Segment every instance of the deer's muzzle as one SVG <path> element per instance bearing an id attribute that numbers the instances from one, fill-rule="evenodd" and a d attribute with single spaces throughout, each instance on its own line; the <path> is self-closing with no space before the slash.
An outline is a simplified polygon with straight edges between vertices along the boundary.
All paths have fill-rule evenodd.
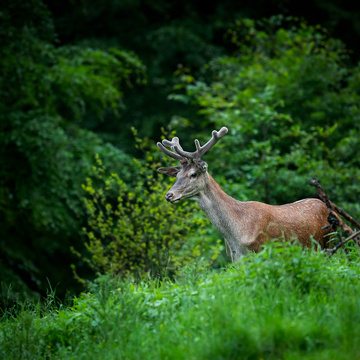
<path id="1" fill-rule="evenodd" d="M 174 196 L 175 195 L 171 192 L 169 192 L 165 195 L 165 199 L 169 202 L 171 202 Z"/>

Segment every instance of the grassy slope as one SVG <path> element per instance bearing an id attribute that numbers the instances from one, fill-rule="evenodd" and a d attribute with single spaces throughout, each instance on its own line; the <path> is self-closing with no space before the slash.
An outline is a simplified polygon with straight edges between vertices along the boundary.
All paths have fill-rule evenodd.
<path id="1" fill-rule="evenodd" d="M 205 270 L 195 265 L 182 271 L 175 282 L 165 281 L 160 284 L 155 281 L 145 281 L 139 286 L 104 277 L 99 279 L 93 290 L 74 300 L 74 305 L 57 310 L 49 308 L 44 310 L 26 306 L 15 316 L 5 315 L 0 325 L 0 358 L 13 359 L 217 359 L 360 359 L 360 266 L 358 257 L 349 263 L 343 254 L 329 260 L 323 254 L 313 251 L 304 251 L 296 246 L 272 246 L 258 254 L 253 254 L 246 260 L 219 272 Z"/>

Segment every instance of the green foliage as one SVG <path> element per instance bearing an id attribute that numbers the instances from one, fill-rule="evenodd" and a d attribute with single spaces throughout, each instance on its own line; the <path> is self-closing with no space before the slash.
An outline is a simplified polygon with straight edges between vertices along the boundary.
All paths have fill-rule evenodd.
<path id="1" fill-rule="evenodd" d="M 129 184 L 122 180 L 118 174 L 109 174 L 101 159 L 97 156 L 97 166 L 93 168 L 92 176 L 88 178 L 83 186 L 87 196 L 84 200 L 88 215 L 88 225 L 85 229 L 88 240 L 85 244 L 91 258 L 84 258 L 94 270 L 100 273 L 110 273 L 124 276 L 129 275 L 142 277 L 147 273 L 163 276 L 173 274 L 178 267 L 191 263 L 193 259 L 206 255 L 209 260 L 209 264 L 217 258 L 221 248 L 219 244 L 215 244 L 205 236 L 204 228 L 210 222 L 202 216 L 193 204 L 185 202 L 175 207 L 164 200 L 168 185 L 161 176 L 157 176 L 156 169 L 160 165 L 151 154 L 155 149 L 147 153 L 145 162 L 134 159 L 133 181 Z M 142 142 L 137 138 L 138 143 Z"/>
<path id="2" fill-rule="evenodd" d="M 352 255 L 355 261 L 348 261 L 344 253 L 340 253 L 330 259 L 322 253 L 314 250 L 305 251 L 298 245 L 274 243 L 267 245 L 259 254 L 251 254 L 242 261 L 225 269 L 209 272 L 196 263 L 184 268 L 182 273 L 173 281 L 146 280 L 137 285 L 108 276 L 101 277 L 94 282 L 91 291 L 73 299 L 73 305 L 56 307 L 51 294 L 48 308 L 28 305 L 17 311 L 10 311 L 2 317 L 0 325 L 0 354 L 1 358 L 62 359 L 154 359 L 210 359 L 327 359 L 331 358 L 352 359 L 359 357 L 360 292 L 359 281 L 360 274 L 359 257 L 356 250 Z"/>
<path id="3" fill-rule="evenodd" d="M 45 39 L 41 33 L 42 28 L 33 24 L 29 27 L 26 22 L 18 24 L 14 20 L 12 11 L 20 11 L 21 5 L 12 3 L 1 15 L 8 21 L 8 26 L 4 32 L 5 44 L 1 50 L 2 59 L 1 64 L 0 91 L 2 100 L 1 107 L 2 111 L 27 111 L 40 109 L 49 115 L 61 115 L 69 121 L 74 119 L 81 119 L 87 111 L 91 111 L 98 115 L 109 109 L 116 111 L 121 103 L 122 97 L 121 87 L 123 83 L 130 84 L 132 80 L 143 83 L 145 68 L 135 54 L 114 48 L 101 50 L 88 47 L 72 46 L 54 47 L 54 36 L 48 35 Z M 44 11 L 42 15 L 51 26 L 52 22 L 43 4 L 39 1 L 33 0 L 34 12 L 40 7 Z M 29 5 L 23 5 L 25 9 Z"/>
<path id="4" fill-rule="evenodd" d="M 121 181 L 114 178 L 93 179 L 93 189 L 107 191 L 105 181 L 111 181 L 115 190 L 124 185 L 128 192 L 139 191 L 130 204 L 140 212 L 144 192 L 152 187 L 150 171 L 143 175 L 143 185 L 139 185 L 138 165 L 121 150 L 133 151 L 133 140 L 129 128 L 135 124 L 143 136 L 158 140 L 159 128 L 168 122 L 187 135 L 184 144 L 192 143 L 193 133 L 201 129 L 201 136 L 208 138 L 207 130 L 227 124 L 231 131 L 226 143 L 219 144 L 208 156 L 210 169 L 228 192 L 242 200 L 257 199 L 275 203 L 284 203 L 310 195 L 305 182 L 314 175 L 319 176 L 333 199 L 356 217 L 360 216 L 359 198 L 359 66 L 351 68 L 342 44 L 328 37 L 323 29 L 293 22 L 289 26 L 279 18 L 258 22 L 242 19 L 228 33 L 231 44 L 223 38 L 223 31 L 237 14 L 250 11 L 242 3 L 230 1 L 214 2 L 205 8 L 196 2 L 186 2 L 180 7 L 174 2 L 103 1 L 47 2 L 52 14 L 42 0 L 12 0 L 3 4 L 0 14 L 0 214 L 3 221 L 0 233 L 0 279 L 13 284 L 16 291 L 36 293 L 45 289 L 47 275 L 52 283 L 61 282 L 58 291 L 64 295 L 66 287 L 74 289 L 68 264 L 77 260 L 76 267 L 80 269 L 84 261 L 69 257 L 70 244 L 81 252 L 81 229 L 87 220 L 80 187 L 92 173 L 96 153 L 101 158 L 106 168 L 119 175 Z M 216 254 L 218 235 L 212 227 L 205 227 L 199 232 L 183 233 L 180 221 L 162 234 L 169 234 L 178 227 L 182 245 L 177 253 L 184 263 L 192 253 Z M 183 76 L 178 88 L 185 87 L 187 92 L 171 97 L 186 102 L 166 101 L 176 79 L 173 75 L 174 70 Z M 346 18 L 347 23 L 357 23 L 354 15 L 345 11 L 330 12 L 333 23 Z M 117 211 L 117 195 L 109 190 L 104 205 L 110 201 L 113 211 Z M 146 232 L 137 225 L 137 232 L 131 235 L 137 244 L 142 243 Z M 291 9 L 290 4 L 271 4 L 272 11 Z M 255 12 L 259 18 L 267 16 L 265 2 Z M 320 0 L 311 9 L 311 16 L 318 21 L 315 9 L 324 8 Z M 234 47 L 239 50 L 232 56 L 218 58 Z M 151 205 L 159 212 L 160 200 L 151 199 Z M 202 224 L 205 216 L 196 210 L 197 221 Z M 102 254 L 108 254 L 109 237 Z M 126 218 L 132 221 L 131 213 L 128 208 Z M 150 201 L 145 212 L 150 217 Z M 144 62 L 149 79 L 146 83 Z M 104 143 L 109 140 L 119 148 Z M 330 1 L 329 7 L 340 7 Z"/>
<path id="5" fill-rule="evenodd" d="M 134 80 L 138 83 L 145 83 L 145 77 L 144 79 L 145 68 L 135 54 L 114 48 L 104 50 L 89 48 L 82 48 L 78 46 L 65 46 L 57 49 L 55 56 L 56 61 L 49 76 L 52 86 L 56 89 L 54 103 L 59 111 L 65 114 L 69 118 L 73 117 L 79 119 L 83 117 L 86 112 L 91 112 L 102 119 L 106 111 L 112 110 L 116 112 L 118 108 L 122 105 L 122 99 L 123 95 L 121 89 L 124 84 L 131 86 L 131 81 Z"/>
<path id="6" fill-rule="evenodd" d="M 173 95 L 175 99 L 197 105 L 206 125 L 218 129 L 226 124 L 231 131 L 220 145 L 209 154 L 209 169 L 226 179 L 227 190 L 242 200 L 254 199 L 272 203 L 287 203 L 310 195 L 311 191 L 305 184 L 314 176 L 318 177 L 333 199 L 356 216 L 360 216 L 360 208 L 356 200 L 360 196 L 358 184 L 360 177 L 360 153 L 357 146 L 360 133 L 360 117 L 359 66 L 353 67 L 347 66 L 347 53 L 340 41 L 327 37 L 323 29 L 284 19 L 280 15 L 267 21 L 239 20 L 227 33 L 238 49 L 233 55 L 214 59 L 209 63 L 207 76 L 188 81 L 190 73 L 184 71 L 179 76 L 180 84 L 176 86 L 186 90 Z"/>
<path id="7" fill-rule="evenodd" d="M 46 275 L 50 277 L 53 284 L 62 281 L 62 292 L 71 284 L 69 250 L 70 243 L 79 244 L 85 213 L 82 203 L 81 186 L 92 167 L 96 152 L 126 179 L 130 176 L 131 159 L 120 150 L 109 144 L 105 144 L 93 132 L 80 128 L 80 121 L 85 116 L 95 116 L 104 118 L 106 113 L 117 112 L 123 97 L 122 88 L 133 82 L 144 82 L 144 66 L 133 53 L 113 48 L 102 50 L 93 48 L 67 45 L 55 46 L 56 39 L 52 20 L 46 7 L 40 0 L 9 2 L 0 12 L 2 45 L 0 53 L 0 157 L 2 165 L 0 171 L 0 212 L 3 223 L 1 230 L 0 278 L 8 283 L 12 282 L 18 290 L 24 290 L 23 281 L 35 292 L 46 289 Z"/>

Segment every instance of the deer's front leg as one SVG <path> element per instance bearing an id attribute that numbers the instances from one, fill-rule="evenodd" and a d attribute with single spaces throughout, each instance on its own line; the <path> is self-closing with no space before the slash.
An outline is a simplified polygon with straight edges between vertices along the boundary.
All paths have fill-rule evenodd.
<path id="1" fill-rule="evenodd" d="M 233 245 L 232 247 L 230 246 L 231 242 L 230 242 L 225 239 L 226 250 L 226 254 L 230 257 L 232 263 L 233 263 L 241 259 L 246 255 L 247 251 L 248 250 L 244 247 L 240 246 L 234 246 L 234 244 L 231 245 Z"/>
<path id="2" fill-rule="evenodd" d="M 224 239 L 226 247 L 226 253 L 230 258 L 233 263 L 233 252 L 232 252 L 227 240 L 225 239 Z"/>

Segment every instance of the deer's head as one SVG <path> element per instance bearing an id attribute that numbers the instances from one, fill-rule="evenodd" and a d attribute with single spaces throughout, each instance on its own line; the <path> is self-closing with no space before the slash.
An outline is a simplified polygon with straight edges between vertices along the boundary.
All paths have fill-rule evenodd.
<path id="1" fill-rule="evenodd" d="M 166 140 L 156 143 L 160 150 L 170 157 L 179 161 L 181 165 L 165 168 L 158 169 L 159 172 L 178 179 L 166 195 L 165 197 L 168 202 L 176 202 L 182 199 L 191 198 L 195 198 L 206 186 L 208 179 L 207 172 L 208 164 L 200 158 L 221 139 L 228 131 L 227 127 L 223 127 L 218 131 L 214 130 L 212 133 L 212 137 L 204 146 L 200 146 L 199 140 L 195 140 L 196 151 L 192 152 L 188 152 L 183 150 L 179 142 L 179 138 L 175 137 L 170 141 Z M 171 148 L 171 151 L 165 147 Z"/>

